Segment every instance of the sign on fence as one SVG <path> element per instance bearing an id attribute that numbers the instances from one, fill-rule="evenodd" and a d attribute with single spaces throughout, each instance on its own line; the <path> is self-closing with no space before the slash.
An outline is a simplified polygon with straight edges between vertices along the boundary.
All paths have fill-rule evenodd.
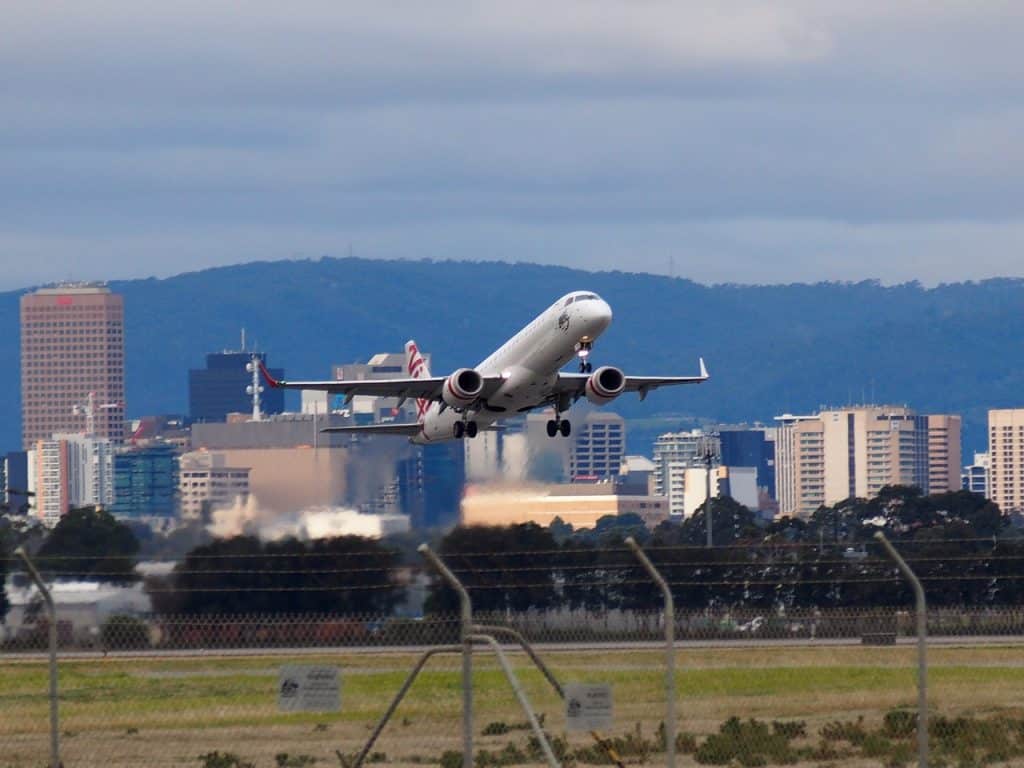
<path id="1" fill-rule="evenodd" d="M 571 683 L 565 686 L 566 719 L 568 731 L 583 731 L 608 730 L 612 725 L 612 693 L 610 684 L 593 684 Z"/>
<path id="2" fill-rule="evenodd" d="M 283 712 L 335 712 L 340 710 L 340 671 L 337 667 L 327 666 L 289 665 L 280 667 L 278 691 L 278 700 L 279 710 Z"/>

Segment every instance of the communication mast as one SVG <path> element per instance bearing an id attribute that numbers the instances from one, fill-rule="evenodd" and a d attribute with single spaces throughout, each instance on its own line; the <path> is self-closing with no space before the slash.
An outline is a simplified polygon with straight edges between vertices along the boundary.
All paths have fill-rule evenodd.
<path id="1" fill-rule="evenodd" d="M 259 359 L 257 353 L 252 353 L 250 360 L 246 365 L 246 371 L 250 373 L 252 377 L 252 381 L 246 388 L 246 393 L 252 397 L 252 421 L 260 421 L 262 417 L 260 405 L 260 394 L 265 390 L 260 383 L 260 376 Z"/>

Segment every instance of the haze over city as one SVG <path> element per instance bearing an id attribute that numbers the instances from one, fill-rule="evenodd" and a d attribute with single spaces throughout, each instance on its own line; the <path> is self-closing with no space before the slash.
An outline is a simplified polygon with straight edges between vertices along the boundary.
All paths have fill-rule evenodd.
<path id="1" fill-rule="evenodd" d="M 908 3 L 820 1 L 693 3 L 601 1 L 407 5 L 306 2 L 300 10 L 267 2 L 235 6 L 188 2 L 159 8 L 112 0 L 61 7 L 22 3 L 6 9 L 0 57 L 4 118 L 0 123 L 0 289 L 15 289 L 52 281 L 165 276 L 217 264 L 350 253 L 370 258 L 508 260 L 673 274 L 705 282 L 775 283 L 866 279 L 938 282 L 1022 275 L 1024 175 L 1019 74 L 1024 11 L 1016 3 Z"/>

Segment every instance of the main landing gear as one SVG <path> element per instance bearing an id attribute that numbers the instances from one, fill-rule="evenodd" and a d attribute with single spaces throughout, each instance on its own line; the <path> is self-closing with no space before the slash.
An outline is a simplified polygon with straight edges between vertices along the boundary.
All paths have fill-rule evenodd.
<path id="1" fill-rule="evenodd" d="M 590 373 L 592 370 L 592 366 L 588 359 L 590 353 L 592 348 L 592 342 L 587 339 L 583 339 L 576 345 L 577 355 L 579 359 L 579 369 L 581 373 Z"/>
<path id="2" fill-rule="evenodd" d="M 571 433 L 571 424 L 568 420 L 564 420 L 560 418 L 552 419 L 547 422 L 547 435 L 552 438 L 560 433 L 564 437 L 569 437 Z"/>
<path id="3" fill-rule="evenodd" d="M 478 433 L 478 426 L 476 421 L 469 420 L 467 421 L 458 421 L 454 423 L 454 435 L 455 439 L 472 438 L 476 437 Z"/>

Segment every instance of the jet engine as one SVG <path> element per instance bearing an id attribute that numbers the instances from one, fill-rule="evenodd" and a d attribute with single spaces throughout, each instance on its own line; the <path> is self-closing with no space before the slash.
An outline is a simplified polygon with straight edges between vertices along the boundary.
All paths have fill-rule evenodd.
<path id="1" fill-rule="evenodd" d="M 483 388 L 483 379 L 477 371 L 468 368 L 464 368 L 456 371 L 447 378 L 443 386 L 442 398 L 446 405 L 453 408 L 463 408 L 472 404 L 479 396 Z"/>
<path id="2" fill-rule="evenodd" d="M 605 405 L 622 393 L 625 387 L 625 376 L 621 370 L 612 366 L 604 366 L 599 368 L 586 380 L 585 393 L 588 400 L 595 405 Z"/>

